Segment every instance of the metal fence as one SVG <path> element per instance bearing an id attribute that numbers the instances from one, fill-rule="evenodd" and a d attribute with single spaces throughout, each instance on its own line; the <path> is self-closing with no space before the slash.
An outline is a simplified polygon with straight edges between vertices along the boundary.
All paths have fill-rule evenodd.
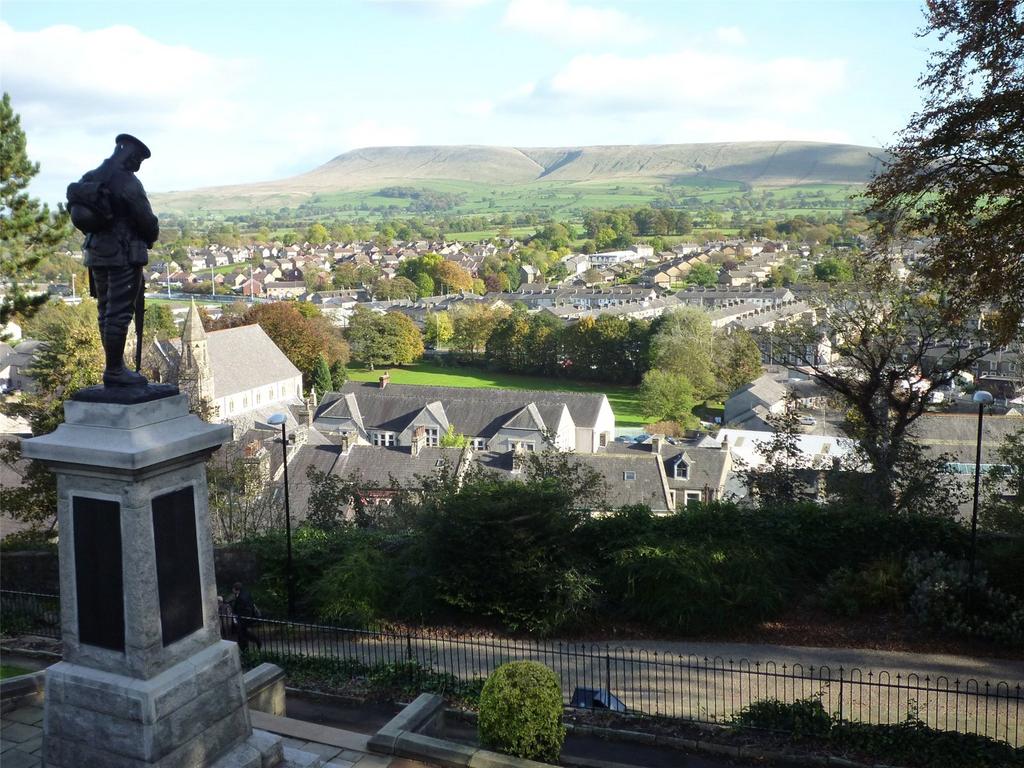
<path id="1" fill-rule="evenodd" d="M 855 668 L 803 665 L 718 657 L 683 656 L 625 647 L 498 638 L 468 639 L 425 629 L 413 631 L 364 630 L 267 619 L 251 619 L 248 628 L 250 650 L 259 642 L 263 654 L 270 658 L 350 662 L 369 669 L 397 664 L 462 681 L 483 680 L 498 666 L 509 661 L 532 660 L 545 664 L 558 674 L 566 704 L 571 706 L 576 689 L 602 689 L 617 698 L 629 713 L 710 723 L 726 723 L 739 711 L 756 701 L 775 700 L 787 703 L 816 696 L 828 712 L 848 722 L 895 724 L 914 717 L 932 728 L 983 735 L 1020 747 L 1024 742 L 1021 719 L 1023 694 L 1021 682 L 984 681 Z M 1 591 L 2 626 L 24 627 L 36 620 L 40 631 L 54 637 L 60 623 L 54 621 L 55 596 Z M 230 617 L 224 617 L 223 636 L 241 640 Z"/>

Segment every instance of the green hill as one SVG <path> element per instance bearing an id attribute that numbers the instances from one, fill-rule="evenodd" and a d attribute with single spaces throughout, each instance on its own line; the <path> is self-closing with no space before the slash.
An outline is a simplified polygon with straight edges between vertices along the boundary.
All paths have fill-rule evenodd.
<path id="1" fill-rule="evenodd" d="M 610 189 L 627 192 L 638 199 L 659 197 L 653 187 L 788 187 L 800 185 L 861 185 L 879 169 L 882 149 L 861 146 L 804 142 L 745 142 L 725 143 L 528 148 L 477 146 L 429 146 L 368 148 L 349 151 L 304 174 L 281 180 L 153 195 L 158 210 L 241 210 L 297 206 L 310 201 L 329 207 L 366 205 L 366 198 L 387 187 L 404 186 L 481 198 L 493 210 L 516 210 L 530 207 L 532 199 L 568 195 L 578 203 L 583 196 L 607 197 Z M 409 205 L 407 200 L 388 203 L 399 208 Z M 601 198 L 594 205 L 608 204 Z"/>

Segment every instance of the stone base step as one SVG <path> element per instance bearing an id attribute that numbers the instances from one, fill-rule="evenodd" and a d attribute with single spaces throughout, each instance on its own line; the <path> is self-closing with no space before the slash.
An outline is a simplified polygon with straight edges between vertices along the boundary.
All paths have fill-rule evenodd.
<path id="1" fill-rule="evenodd" d="M 289 746 L 284 746 L 283 751 L 284 761 L 281 765 L 281 768 L 323 768 L 324 764 L 322 758 L 318 755 L 300 750 Z"/>

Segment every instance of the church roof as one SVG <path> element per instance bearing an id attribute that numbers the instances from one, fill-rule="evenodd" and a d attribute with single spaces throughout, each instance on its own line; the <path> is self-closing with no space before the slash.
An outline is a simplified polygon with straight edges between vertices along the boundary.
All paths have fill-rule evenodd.
<path id="1" fill-rule="evenodd" d="M 259 325 L 254 324 L 207 333 L 208 353 L 213 381 L 213 398 L 218 399 L 299 376 L 301 372 L 293 365 Z"/>

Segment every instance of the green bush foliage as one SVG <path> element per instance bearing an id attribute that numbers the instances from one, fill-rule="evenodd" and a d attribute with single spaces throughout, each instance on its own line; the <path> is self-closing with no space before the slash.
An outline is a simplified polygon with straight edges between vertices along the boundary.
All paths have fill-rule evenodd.
<path id="1" fill-rule="evenodd" d="M 587 481 L 554 466 L 515 483 L 470 475 L 460 488 L 450 475 L 426 480 L 422 494 L 399 493 L 386 515 L 376 511 L 368 524 L 301 525 L 294 534 L 295 586 L 299 615 L 326 623 L 365 627 L 385 621 L 483 623 L 533 634 L 566 633 L 587 623 L 610 624 L 625 621 L 656 631 L 695 634 L 745 627 L 774 618 L 788 607 L 811 598 L 835 614 L 853 616 L 880 609 L 909 612 L 942 633 L 964 633 L 962 589 L 951 597 L 939 588 L 943 575 L 906 577 L 904 571 L 916 551 L 943 553 L 945 564 L 965 559 L 970 541 L 965 527 L 947 519 L 844 506 L 795 503 L 754 510 L 727 503 L 688 506 L 673 515 L 656 516 L 645 506 L 631 506 L 593 517 L 574 506 Z M 978 558 L 991 572 L 980 605 L 987 606 L 982 630 L 969 626 L 970 633 L 1000 642 L 1020 642 L 1017 607 L 1024 596 L 1024 543 L 1011 539 L 981 539 Z M 275 532 L 246 544 L 258 556 L 262 576 L 254 586 L 255 599 L 267 616 L 285 614 L 285 540 Z"/>
<path id="2" fill-rule="evenodd" d="M 910 590 L 909 609 L 913 618 L 922 624 L 949 634 L 969 636 L 1020 646 L 1024 641 L 1024 602 L 988 584 L 987 573 L 977 568 L 972 591 L 967 562 L 951 558 L 943 552 L 913 556 L 908 559 L 905 575 L 907 585 Z"/>
<path id="3" fill-rule="evenodd" d="M 839 616 L 855 617 L 867 612 L 883 610 L 900 610 L 906 598 L 903 563 L 899 558 L 890 556 L 872 561 L 859 569 L 843 566 L 830 573 L 819 592 L 821 603 L 829 612 Z"/>
<path id="4" fill-rule="evenodd" d="M 562 694 L 557 677 L 553 671 L 538 662 L 520 661 L 508 663 L 497 668 L 486 681 L 480 696 L 479 733 L 482 744 L 517 757 L 553 762 L 558 760 L 566 730 L 562 722 Z"/>
<path id="5" fill-rule="evenodd" d="M 752 703 L 734 716 L 733 723 L 737 725 L 787 732 L 794 741 L 808 743 L 814 748 L 871 758 L 911 768 L 1007 768 L 1024 765 L 1024 751 L 984 736 L 932 729 L 919 719 L 912 708 L 903 722 L 895 724 L 873 724 L 848 722 L 828 713 L 818 696 L 786 704 L 776 700 L 765 700 Z"/>

